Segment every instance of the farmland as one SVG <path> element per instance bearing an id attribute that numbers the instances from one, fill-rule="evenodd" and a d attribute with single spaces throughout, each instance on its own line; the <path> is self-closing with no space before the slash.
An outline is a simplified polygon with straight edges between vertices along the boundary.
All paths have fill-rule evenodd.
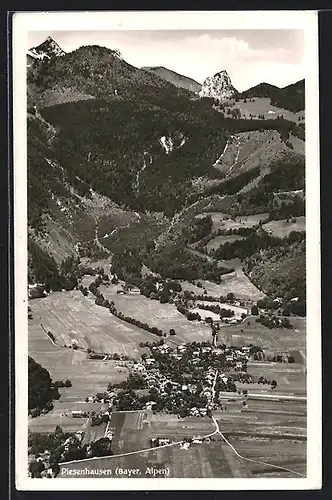
<path id="1" fill-rule="evenodd" d="M 305 231 L 306 229 L 305 216 L 300 216 L 293 219 L 291 221 L 283 220 L 272 221 L 268 222 L 262 226 L 264 230 L 268 231 L 272 236 L 282 238 L 286 237 L 293 231 Z"/>
<path id="2" fill-rule="evenodd" d="M 92 403 L 78 402 L 74 403 L 70 400 L 61 397 L 61 399 L 54 402 L 54 409 L 44 415 L 33 418 L 29 418 L 28 426 L 30 431 L 35 432 L 53 432 L 58 424 L 62 428 L 64 432 L 75 432 L 79 430 L 84 430 L 87 426 L 87 418 L 75 418 L 71 416 L 71 411 L 75 410 L 90 411 L 96 411 L 100 409 L 102 405 L 97 403 Z"/>
<path id="3" fill-rule="evenodd" d="M 290 330 L 282 328 L 278 328 L 270 329 L 256 322 L 254 316 L 246 319 L 243 323 L 236 325 L 226 326 L 221 329 L 219 333 L 219 341 L 228 345 L 241 346 L 251 344 L 260 346 L 265 350 L 267 350 L 283 352 L 287 350 L 301 350 L 305 351 L 306 340 L 305 331 L 305 318 L 291 318 L 291 322 L 294 326 L 294 329 Z"/>
<path id="4" fill-rule="evenodd" d="M 305 474 L 304 452 L 305 444 L 300 430 L 305 424 L 305 419 L 297 417 L 275 413 L 264 418 L 265 427 L 260 413 L 225 411 L 222 417 L 217 415 L 220 428 L 229 441 L 244 458 L 239 458 L 219 434 L 214 434 L 214 426 L 212 420 L 190 417 L 178 420 L 167 415 L 164 420 L 162 415 L 149 415 L 145 412 L 133 412 L 127 413 L 117 412 L 113 414 L 110 427 L 114 431 L 113 446 L 114 456 L 87 460 L 77 463 L 67 463 L 63 465 L 63 470 L 59 477 L 69 477 L 68 470 L 82 468 L 82 477 L 92 477 L 85 470 L 110 469 L 115 477 L 129 477 L 115 474 L 117 467 L 124 469 L 138 469 L 137 475 L 131 477 L 151 477 L 149 468 L 162 469 L 158 477 L 256 477 L 264 477 L 270 475 L 274 477 L 294 477 L 294 474 L 272 468 L 267 465 L 258 464 L 244 459 L 257 460 L 284 467 Z M 192 444 L 188 450 L 181 449 L 177 442 L 189 436 L 213 434 L 204 444 Z M 148 437 L 165 437 L 174 440 L 174 444 L 159 448 L 149 448 Z M 291 436 L 291 432 L 295 427 L 297 434 Z M 251 433 L 257 436 L 247 437 L 247 431 Z M 243 428 L 244 432 L 239 434 L 237 430 Z M 265 431 L 268 435 L 264 436 Z"/>
<path id="5" fill-rule="evenodd" d="M 42 330 L 51 331 L 59 345 L 71 345 L 73 338 L 82 349 L 89 348 L 97 352 L 117 353 L 121 355 L 127 355 L 131 357 L 136 357 L 140 355 L 138 344 L 143 341 L 155 340 L 155 336 L 135 326 L 129 324 L 111 315 L 107 309 L 95 305 L 93 296 L 84 297 L 80 292 L 75 290 L 70 292 L 55 292 L 42 299 L 35 299 L 30 301 L 30 306 L 32 310 L 33 318 L 29 323 L 29 332 L 33 336 L 36 331 Z"/>
<path id="6" fill-rule="evenodd" d="M 291 121 L 297 122 L 299 117 L 304 119 L 305 113 L 303 110 L 296 113 L 283 109 L 275 107 L 270 104 L 270 98 L 261 98 L 255 97 L 253 103 L 248 98 L 245 103 L 243 99 L 239 99 L 239 101 L 235 103 L 235 107 L 239 108 L 241 112 L 241 117 L 249 119 L 250 118 L 250 114 L 255 116 L 262 115 L 267 119 L 274 119 L 279 115 L 283 115 L 284 119 Z M 226 105 L 230 104 L 227 100 Z"/>
<path id="7" fill-rule="evenodd" d="M 224 244 L 228 242 L 229 243 L 231 243 L 238 240 L 242 240 L 244 238 L 241 236 L 237 235 L 233 235 L 225 236 L 221 235 L 216 237 L 209 241 L 205 247 L 209 252 L 212 248 L 214 250 L 218 248 L 219 248 L 219 246 Z"/>
<path id="8" fill-rule="evenodd" d="M 256 301 L 263 298 L 266 295 L 258 289 L 249 279 L 244 273 L 240 267 L 236 267 L 234 272 L 225 275 L 221 277 L 221 283 L 219 284 L 204 280 L 200 280 L 203 288 L 207 290 L 208 295 L 216 297 L 225 296 L 230 292 L 234 293 L 237 298 L 245 300 Z M 181 281 L 182 287 L 185 290 L 193 291 L 196 295 L 201 295 L 203 289 L 187 281 Z M 229 263 L 233 261 L 225 261 Z"/>
<path id="9" fill-rule="evenodd" d="M 147 323 L 151 326 L 155 326 L 168 333 L 170 328 L 174 328 L 176 332 L 176 338 L 172 340 L 178 340 L 183 342 L 202 341 L 210 339 L 211 335 L 211 331 L 209 327 L 202 323 L 197 323 L 189 322 L 186 317 L 179 313 L 174 305 L 166 303 L 162 304 L 158 301 L 152 300 L 135 293 L 131 294 L 121 295 L 116 293 L 116 287 L 111 285 L 108 287 L 104 286 L 100 286 L 100 290 L 108 300 L 113 300 L 117 309 L 126 315 Z"/>
<path id="10" fill-rule="evenodd" d="M 29 327 L 29 355 L 37 362 L 42 364 L 50 373 L 53 380 L 71 380 L 72 384 L 71 388 L 60 389 L 62 401 L 80 401 L 85 400 L 86 396 L 94 394 L 98 391 L 104 391 L 109 382 L 121 381 L 127 378 L 128 371 L 126 367 L 121 366 L 121 362 L 111 361 L 104 362 L 97 360 L 89 360 L 86 353 L 81 351 L 55 346 L 47 336 L 39 325 Z"/>
<path id="11" fill-rule="evenodd" d="M 200 215 L 199 217 L 211 215 L 212 221 L 212 232 L 215 232 L 219 230 L 224 230 L 244 228 L 250 228 L 260 223 L 268 218 L 268 214 L 264 213 L 252 215 L 248 215 L 238 216 L 232 218 L 227 214 L 220 212 L 207 212 Z"/>

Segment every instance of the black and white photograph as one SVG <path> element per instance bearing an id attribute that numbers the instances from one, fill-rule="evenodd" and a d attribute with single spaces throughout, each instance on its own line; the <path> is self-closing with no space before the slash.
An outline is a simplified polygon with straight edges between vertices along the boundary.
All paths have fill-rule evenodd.
<path id="1" fill-rule="evenodd" d="M 315 12 L 221 12 L 21 13 L 14 16 L 13 54 L 16 313 L 17 427 L 16 476 L 19 489 L 204 489 L 319 488 L 321 479 L 319 199 L 317 18 Z"/>

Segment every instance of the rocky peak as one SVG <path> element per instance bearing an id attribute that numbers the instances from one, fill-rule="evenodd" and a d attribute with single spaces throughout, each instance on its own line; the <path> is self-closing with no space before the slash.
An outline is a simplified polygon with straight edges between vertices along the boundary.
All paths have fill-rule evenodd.
<path id="1" fill-rule="evenodd" d="M 51 57 L 60 57 L 65 55 L 66 53 L 57 43 L 53 38 L 49 36 L 46 40 L 39 45 L 28 50 L 28 55 L 36 59 L 44 60 L 45 59 L 51 59 Z"/>
<path id="2" fill-rule="evenodd" d="M 199 93 L 199 97 L 208 97 L 220 100 L 228 99 L 232 97 L 237 91 L 233 86 L 230 78 L 226 70 L 222 70 L 211 77 L 206 78 Z"/>

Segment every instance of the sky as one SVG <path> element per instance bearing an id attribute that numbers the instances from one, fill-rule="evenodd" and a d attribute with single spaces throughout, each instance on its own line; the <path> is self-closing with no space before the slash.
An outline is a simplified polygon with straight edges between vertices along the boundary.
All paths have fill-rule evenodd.
<path id="1" fill-rule="evenodd" d="M 282 30 L 277 29 L 232 30 L 168 30 L 134 31 L 36 31 L 28 33 L 28 43 L 30 48 L 43 42 L 47 36 L 51 36 L 67 53 L 84 45 L 99 45 L 113 49 L 119 49 L 125 61 L 139 68 L 143 66 L 163 66 L 193 79 L 202 84 L 204 79 L 222 70 L 227 71 L 236 90 L 242 91 L 260 83 L 265 82 L 282 87 L 305 78 L 304 53 L 304 31 L 293 29 Z"/>

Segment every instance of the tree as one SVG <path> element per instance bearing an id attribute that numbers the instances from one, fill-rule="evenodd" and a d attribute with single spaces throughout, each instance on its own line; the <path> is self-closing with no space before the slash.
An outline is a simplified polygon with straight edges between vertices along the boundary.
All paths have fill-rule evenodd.
<path id="1" fill-rule="evenodd" d="M 30 463 L 29 467 L 29 471 L 31 474 L 32 478 L 37 478 L 41 477 L 41 473 L 44 471 L 45 467 L 42 461 L 40 460 L 34 460 Z"/>
<path id="2" fill-rule="evenodd" d="M 64 386 L 67 387 L 72 387 L 72 382 L 71 381 L 67 379 L 64 383 Z"/>
<path id="3" fill-rule="evenodd" d="M 253 315 L 257 315 L 259 314 L 259 310 L 257 305 L 253 305 L 251 309 L 251 314 Z"/>
<path id="4" fill-rule="evenodd" d="M 231 292 L 227 294 L 227 297 L 226 297 L 229 302 L 233 302 L 235 300 L 235 296 L 233 292 Z"/>
<path id="5" fill-rule="evenodd" d="M 271 383 L 271 388 L 274 389 L 277 387 L 277 381 L 273 379 Z"/>
<path id="6" fill-rule="evenodd" d="M 176 333 L 174 329 L 172 327 L 169 331 L 169 334 L 172 336 L 176 335 Z"/>

